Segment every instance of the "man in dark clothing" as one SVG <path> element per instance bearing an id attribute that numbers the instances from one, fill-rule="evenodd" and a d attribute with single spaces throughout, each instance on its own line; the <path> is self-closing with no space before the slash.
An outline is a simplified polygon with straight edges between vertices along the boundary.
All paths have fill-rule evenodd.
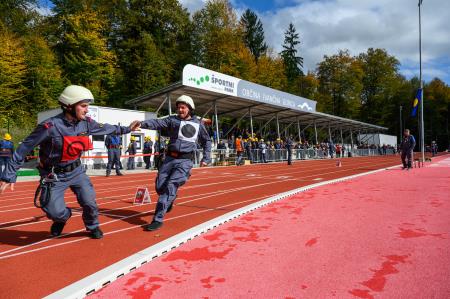
<path id="1" fill-rule="evenodd" d="M 110 176 L 112 167 L 114 167 L 117 175 L 120 176 L 124 175 L 120 172 L 120 160 L 122 144 L 121 143 L 121 137 L 114 133 L 113 134 L 107 135 L 105 141 L 105 145 L 107 149 L 108 153 L 108 162 L 107 166 L 106 175 L 107 177 Z"/>
<path id="2" fill-rule="evenodd" d="M 9 133 L 5 133 L 2 141 L 0 141 L 0 177 L 2 174 L 4 168 L 6 171 L 6 166 L 12 157 L 13 155 L 14 149 L 14 145 L 12 141 L 11 142 L 12 137 Z"/>
<path id="3" fill-rule="evenodd" d="M 244 140 L 244 145 L 247 157 L 247 159 L 253 162 L 252 147 L 252 138 L 247 138 L 249 139 Z"/>
<path id="4" fill-rule="evenodd" d="M 225 146 L 224 140 L 220 140 L 219 145 L 218 143 L 217 148 L 219 156 L 219 161 L 222 162 L 225 160 L 226 148 L 226 144 Z"/>
<path id="5" fill-rule="evenodd" d="M 150 136 L 146 136 L 144 139 L 145 141 L 143 147 L 143 154 L 151 154 L 153 153 L 153 141 L 152 141 Z M 145 167 L 146 169 L 150 169 L 151 167 L 151 156 L 149 155 L 148 156 L 144 156 Z"/>
<path id="6" fill-rule="evenodd" d="M 128 159 L 127 166 L 127 170 L 134 170 L 135 168 L 135 159 L 134 154 L 135 156 L 137 152 L 137 148 L 136 139 L 134 136 L 131 136 L 130 141 L 130 143 L 126 151 L 130 156 Z"/>
<path id="7" fill-rule="evenodd" d="M 405 169 L 409 170 L 412 166 L 413 152 L 416 142 L 414 136 L 410 134 L 410 130 L 405 128 L 404 132 L 404 136 L 401 145 L 400 149 L 401 151 L 401 158 L 403 166 L 403 169 Z"/>
<path id="8" fill-rule="evenodd" d="M 285 146 L 285 147 L 287 151 L 287 163 L 288 165 L 292 165 L 292 153 L 293 143 L 292 136 L 289 136 L 286 141 Z"/>

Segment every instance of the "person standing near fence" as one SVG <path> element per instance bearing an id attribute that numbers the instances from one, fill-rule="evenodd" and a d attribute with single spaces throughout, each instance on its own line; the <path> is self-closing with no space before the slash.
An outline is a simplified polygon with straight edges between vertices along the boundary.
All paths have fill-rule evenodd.
<path id="1" fill-rule="evenodd" d="M 163 220 L 166 213 L 171 211 L 174 202 L 177 196 L 178 188 L 185 184 L 190 176 L 194 157 L 197 147 L 197 142 L 203 147 L 203 157 L 200 166 L 207 166 L 211 161 L 211 139 L 202 121 L 194 115 L 195 106 L 191 97 L 182 94 L 176 101 L 177 115 L 173 115 L 163 119 L 156 119 L 146 120 L 138 123 L 133 129 L 140 128 L 158 130 L 164 129 L 170 138 L 167 153 L 163 163 L 159 170 L 155 186 L 156 191 L 159 196 L 152 222 L 143 228 L 147 231 L 153 231 L 159 229 L 163 224 Z"/>
<path id="2" fill-rule="evenodd" d="M 294 145 L 293 142 L 292 136 L 290 136 L 286 139 L 285 146 L 285 147 L 287 151 L 287 165 L 292 165 L 292 149 Z"/>
<path id="3" fill-rule="evenodd" d="M 130 140 L 130 144 L 129 144 L 127 149 L 126 152 L 127 153 L 129 154 L 127 165 L 127 170 L 134 170 L 135 168 L 135 159 L 134 154 L 135 156 L 137 152 L 137 148 L 136 139 L 134 136 L 131 136 Z"/>
<path id="4" fill-rule="evenodd" d="M 38 168 L 41 180 L 35 195 L 35 206 L 39 198 L 40 207 L 53 222 L 50 229 L 51 235 L 55 237 L 61 234 L 66 223 L 72 214 L 72 209 L 65 206 L 64 195 L 65 191 L 70 188 L 74 193 L 79 204 L 82 208 L 82 218 L 85 226 L 91 238 L 98 239 L 103 238 L 103 232 L 99 229 L 98 210 L 94 188 L 81 163 L 80 157 L 84 151 L 92 149 L 92 144 L 89 138 L 90 135 L 108 135 L 114 132 L 118 134 L 126 134 L 130 132 L 130 127 L 125 127 L 98 123 L 87 116 L 89 104 L 95 100 L 92 94 L 86 87 L 71 85 L 65 88 L 58 99 L 63 112 L 40 123 L 15 151 L 12 158 L 8 163 L 5 171 L 1 177 L 0 194 L 9 186 L 13 191 L 17 176 L 17 172 L 23 165 L 25 156 L 36 146 L 40 144 L 39 156 L 40 162 Z"/>
<path id="5" fill-rule="evenodd" d="M 236 165 L 238 166 L 242 165 L 244 147 L 242 139 L 242 135 L 240 135 L 236 138 L 235 142 L 236 158 Z"/>
<path id="6" fill-rule="evenodd" d="M 259 144 L 259 148 L 261 152 L 261 160 L 263 163 L 267 163 L 266 155 L 267 153 L 267 146 L 265 142 L 264 144 L 264 139 L 261 139 Z"/>
<path id="7" fill-rule="evenodd" d="M 14 145 L 12 141 L 11 142 L 12 137 L 9 133 L 5 133 L 2 141 L 0 141 L 0 176 L 6 168 L 6 166 L 12 157 L 13 155 L 14 149 Z"/>
<path id="8" fill-rule="evenodd" d="M 150 136 L 146 136 L 144 139 L 145 141 L 143 147 L 143 153 L 144 155 L 146 154 L 149 156 L 144 156 L 145 167 L 146 169 L 150 169 L 151 167 L 151 156 L 147 154 L 152 154 L 153 152 L 153 143 Z"/>
<path id="9" fill-rule="evenodd" d="M 253 139 L 250 137 L 244 141 L 244 143 L 247 159 L 249 159 L 252 163 L 253 161 L 252 144 Z"/>
<path id="10" fill-rule="evenodd" d="M 224 162 L 225 160 L 226 148 L 226 144 L 225 146 L 224 140 L 220 140 L 218 146 L 217 144 L 217 148 L 219 156 L 219 160 L 220 162 Z"/>
<path id="11" fill-rule="evenodd" d="M 403 169 L 407 169 L 408 170 L 413 167 L 412 166 L 413 152 L 416 142 L 414 136 L 410 134 L 410 130 L 409 129 L 405 129 L 403 139 L 400 147 L 401 153 L 401 158 L 403 166 Z"/>
<path id="12" fill-rule="evenodd" d="M 105 145 L 107 149 L 108 155 L 108 160 L 106 172 L 106 176 L 108 177 L 110 176 L 112 167 L 114 167 L 116 172 L 116 175 L 120 176 L 124 175 L 120 172 L 120 160 L 122 144 L 121 145 L 121 140 L 120 136 L 114 133 L 113 134 L 107 135 L 105 141 Z"/>

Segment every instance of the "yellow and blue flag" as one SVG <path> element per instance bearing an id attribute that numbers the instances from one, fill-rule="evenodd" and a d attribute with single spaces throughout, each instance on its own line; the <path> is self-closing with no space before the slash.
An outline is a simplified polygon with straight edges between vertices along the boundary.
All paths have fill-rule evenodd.
<path id="1" fill-rule="evenodd" d="M 421 99 L 422 91 L 422 89 L 418 89 L 416 96 L 413 103 L 413 108 L 411 114 L 412 117 L 415 117 L 417 113 Z"/>

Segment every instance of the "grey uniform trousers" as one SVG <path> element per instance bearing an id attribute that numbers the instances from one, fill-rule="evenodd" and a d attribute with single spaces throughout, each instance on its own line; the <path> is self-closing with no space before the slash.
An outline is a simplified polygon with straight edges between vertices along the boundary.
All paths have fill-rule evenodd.
<path id="1" fill-rule="evenodd" d="M 180 186 L 184 185 L 190 176 L 190 173 L 193 166 L 192 160 L 188 159 L 177 159 L 167 156 L 159 170 L 156 180 L 156 191 L 159 195 L 153 220 L 155 221 L 162 222 L 165 214 L 168 208 L 174 201 L 177 195 L 177 191 Z"/>
<path id="2" fill-rule="evenodd" d="M 113 148 L 115 149 L 108 149 L 108 158 L 107 169 L 106 171 L 108 174 L 111 173 L 111 170 L 114 165 L 116 172 L 116 173 L 120 173 L 120 162 L 121 150 L 119 149 Z"/>
<path id="3" fill-rule="evenodd" d="M 98 215 L 98 209 L 95 198 L 96 198 L 95 192 L 92 183 L 81 166 L 80 166 L 70 172 L 58 174 L 59 181 L 54 182 L 51 188 L 51 196 L 49 202 L 42 208 L 46 214 L 48 218 L 56 222 L 66 222 L 71 216 L 71 209 L 67 207 L 64 198 L 64 193 L 69 187 L 75 195 L 79 204 L 82 208 L 82 218 L 87 230 L 93 230 L 99 226 Z M 47 192 L 42 190 L 40 199 L 42 204 Z"/>

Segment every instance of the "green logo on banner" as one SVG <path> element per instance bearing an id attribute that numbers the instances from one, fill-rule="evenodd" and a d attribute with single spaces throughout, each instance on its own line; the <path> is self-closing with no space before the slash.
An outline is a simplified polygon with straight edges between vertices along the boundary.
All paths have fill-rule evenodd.
<path id="1" fill-rule="evenodd" d="M 209 82 L 210 79 L 208 75 L 206 75 L 199 78 L 199 79 L 192 77 L 187 80 L 190 81 L 194 82 L 198 85 L 201 85 L 202 83 Z"/>

